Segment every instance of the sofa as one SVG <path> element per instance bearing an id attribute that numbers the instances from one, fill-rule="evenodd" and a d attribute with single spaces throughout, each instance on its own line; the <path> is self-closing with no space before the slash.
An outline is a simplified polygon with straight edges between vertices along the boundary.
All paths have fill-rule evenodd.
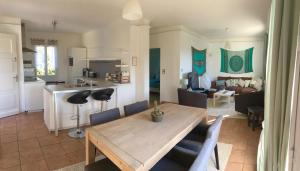
<path id="1" fill-rule="evenodd" d="M 228 80 L 232 80 L 232 79 L 236 80 L 240 80 L 240 79 L 245 81 L 246 80 L 252 80 L 252 78 L 250 77 L 223 77 L 219 76 L 218 78 L 217 76 L 217 80 L 211 82 L 211 88 L 218 90 L 226 89 L 227 90 L 231 91 L 235 91 L 235 94 L 247 94 L 252 92 L 256 92 L 257 90 L 256 88 L 250 87 L 244 87 L 236 85 L 237 86 L 229 86 L 226 84 L 227 79 Z M 225 84 L 223 85 L 217 85 L 218 81 L 219 81 L 222 80 L 226 83 Z"/>
<path id="2" fill-rule="evenodd" d="M 253 106 L 257 106 L 264 107 L 264 91 L 256 91 L 258 92 L 253 92 L 246 94 L 239 94 L 234 96 L 235 100 L 235 111 L 245 114 L 249 113 L 248 112 L 248 107 Z"/>

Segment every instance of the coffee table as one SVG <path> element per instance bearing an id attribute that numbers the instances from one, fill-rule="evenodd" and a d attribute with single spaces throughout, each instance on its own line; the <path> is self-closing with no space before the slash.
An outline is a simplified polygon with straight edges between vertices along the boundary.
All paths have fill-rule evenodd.
<path id="1" fill-rule="evenodd" d="M 216 99 L 222 97 L 227 97 L 228 99 L 228 103 L 230 103 L 230 99 L 232 95 L 233 96 L 235 93 L 235 91 L 221 90 L 219 91 L 215 93 L 214 92 L 213 99 L 213 104 L 215 108 Z"/>

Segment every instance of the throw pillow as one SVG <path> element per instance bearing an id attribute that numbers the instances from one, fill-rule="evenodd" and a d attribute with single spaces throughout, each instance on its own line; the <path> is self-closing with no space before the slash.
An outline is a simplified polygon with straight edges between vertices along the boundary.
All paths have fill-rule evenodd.
<path id="1" fill-rule="evenodd" d="M 225 86 L 225 81 L 223 80 L 217 80 L 216 82 L 216 86 Z"/>
<path id="2" fill-rule="evenodd" d="M 238 84 L 240 87 L 244 87 L 245 85 L 245 81 L 241 79 L 240 79 L 238 83 Z"/>
<path id="3" fill-rule="evenodd" d="M 254 87 L 256 83 L 256 82 L 255 78 L 254 80 L 253 78 L 250 82 L 249 87 L 256 88 Z"/>
<path id="4" fill-rule="evenodd" d="M 240 79 L 233 79 L 233 85 L 231 86 L 238 86 L 239 80 Z"/>
<path id="5" fill-rule="evenodd" d="M 211 81 L 207 74 L 202 75 L 204 76 L 199 77 L 200 83 L 199 82 L 200 87 L 206 89 L 210 89 L 211 87 Z"/>
<path id="6" fill-rule="evenodd" d="M 262 79 L 258 78 L 257 77 L 255 84 L 254 83 L 254 88 L 258 89 L 257 90 L 257 91 L 261 91 L 262 89 L 263 83 Z"/>
<path id="7" fill-rule="evenodd" d="M 231 86 L 231 80 L 226 80 L 226 86 L 229 87 Z"/>
<path id="8" fill-rule="evenodd" d="M 244 87 L 249 87 L 250 85 L 251 80 L 245 80 L 245 84 Z"/>

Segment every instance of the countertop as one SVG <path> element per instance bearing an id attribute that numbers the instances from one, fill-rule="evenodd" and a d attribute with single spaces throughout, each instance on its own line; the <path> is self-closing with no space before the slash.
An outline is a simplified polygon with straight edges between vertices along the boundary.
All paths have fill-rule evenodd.
<path id="1" fill-rule="evenodd" d="M 45 85 L 45 81 L 39 78 L 37 78 L 37 80 L 24 81 L 25 84 L 40 83 L 44 83 Z"/>
<path id="2" fill-rule="evenodd" d="M 109 81 L 106 81 L 102 79 L 97 79 L 92 80 L 95 82 L 92 82 L 98 85 L 94 86 L 91 86 L 77 87 L 71 84 L 66 84 L 50 85 L 46 85 L 45 88 L 48 92 L 53 93 L 68 93 L 77 92 L 85 90 L 97 90 L 110 87 L 116 87 L 117 85 Z"/>

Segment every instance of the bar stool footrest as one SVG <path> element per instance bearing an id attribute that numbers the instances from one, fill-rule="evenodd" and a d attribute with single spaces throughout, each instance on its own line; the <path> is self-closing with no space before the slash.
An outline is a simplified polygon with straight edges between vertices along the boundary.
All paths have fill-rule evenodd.
<path id="1" fill-rule="evenodd" d="M 82 129 L 72 128 L 74 129 L 70 129 L 68 134 L 70 137 L 80 139 L 85 137 L 85 133 Z"/>

